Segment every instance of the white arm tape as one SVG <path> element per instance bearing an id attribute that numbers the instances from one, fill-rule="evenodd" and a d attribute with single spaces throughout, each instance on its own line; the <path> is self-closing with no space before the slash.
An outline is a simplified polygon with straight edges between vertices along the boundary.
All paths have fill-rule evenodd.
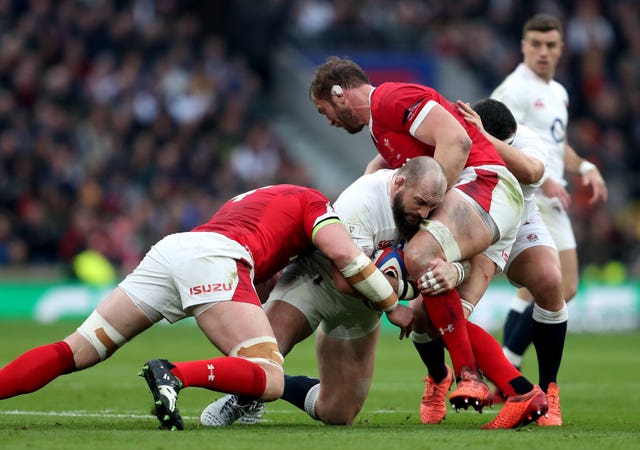
<path id="1" fill-rule="evenodd" d="M 458 273 L 458 278 L 456 282 L 456 287 L 460 285 L 464 280 L 465 276 L 465 273 L 463 265 L 459 262 L 453 262 L 452 265 L 457 269 Z"/>
<path id="2" fill-rule="evenodd" d="M 597 169 L 596 165 L 586 160 L 583 160 L 579 167 L 579 173 L 582 175 L 592 170 Z"/>
<path id="3" fill-rule="evenodd" d="M 364 253 L 360 253 L 355 259 L 344 268 L 340 270 L 351 286 L 364 296 L 378 309 L 386 312 L 393 311 L 397 306 L 398 298 L 391 285 L 384 275 Z"/>
<path id="4" fill-rule="evenodd" d="M 416 297 L 414 284 L 410 281 L 397 279 L 398 287 L 398 298 L 404 300 L 411 300 Z"/>

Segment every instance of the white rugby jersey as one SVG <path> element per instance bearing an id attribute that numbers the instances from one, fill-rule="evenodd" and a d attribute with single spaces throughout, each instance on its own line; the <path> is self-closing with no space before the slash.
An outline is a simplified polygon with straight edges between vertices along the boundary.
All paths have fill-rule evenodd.
<path id="1" fill-rule="evenodd" d="M 542 162 L 545 166 L 545 173 L 548 169 L 547 165 L 548 159 L 548 151 L 547 147 L 537 134 L 525 125 L 518 124 L 516 132 L 511 145 L 528 156 L 536 159 Z M 525 220 L 536 208 L 535 193 L 543 182 L 543 176 L 538 182 L 531 184 L 520 184 L 524 198 L 524 207 L 522 216 Z"/>
<path id="2" fill-rule="evenodd" d="M 522 62 L 492 93 L 491 97 L 504 103 L 512 112 L 518 124 L 525 125 L 538 135 L 547 146 L 549 154 L 547 168 L 547 176 L 564 186 L 568 183 L 564 178 L 564 159 L 566 131 L 568 123 L 568 95 L 566 89 L 559 83 L 553 80 L 547 83 Z"/>
<path id="3" fill-rule="evenodd" d="M 398 230 L 395 223 L 392 210 L 390 193 L 392 178 L 396 170 L 382 169 L 370 174 L 363 175 L 343 191 L 333 205 L 346 227 L 353 241 L 360 248 L 369 256 L 376 250 L 387 246 L 400 244 Z"/>

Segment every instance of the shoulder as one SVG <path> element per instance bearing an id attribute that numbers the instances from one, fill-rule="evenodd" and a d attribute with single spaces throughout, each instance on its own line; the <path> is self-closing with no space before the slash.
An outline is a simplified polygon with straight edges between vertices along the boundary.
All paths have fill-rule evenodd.
<path id="1" fill-rule="evenodd" d="M 507 98 L 525 98 L 529 97 L 531 90 L 531 86 L 530 82 L 517 72 L 513 72 L 505 78 L 501 84 L 497 87 L 495 89 L 491 95 L 492 98 L 502 101 Z"/>
<path id="2" fill-rule="evenodd" d="M 568 104 L 568 93 L 565 87 L 559 82 L 553 79 L 550 83 L 550 89 L 552 89 L 554 93 L 564 100 L 566 104 L 567 102 Z"/>
<path id="3" fill-rule="evenodd" d="M 373 173 L 363 175 L 345 189 L 334 202 L 334 206 L 339 213 L 341 217 L 345 218 L 350 216 L 369 215 L 379 210 L 379 203 L 384 203 L 389 198 L 386 194 L 388 181 L 394 172 L 389 169 L 381 169 Z"/>

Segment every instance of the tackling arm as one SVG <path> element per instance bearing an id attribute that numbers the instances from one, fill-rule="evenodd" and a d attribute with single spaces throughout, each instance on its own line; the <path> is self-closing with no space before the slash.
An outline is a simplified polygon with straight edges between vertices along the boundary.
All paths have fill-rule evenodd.
<path id="1" fill-rule="evenodd" d="M 448 187 L 450 187 L 456 182 L 466 163 L 472 143 L 470 138 L 464 128 L 455 117 L 439 104 L 434 103 L 426 116 L 422 122 L 417 128 L 413 134 L 415 138 L 426 144 L 435 146 L 434 157 L 443 167 L 447 178 Z"/>
<path id="2" fill-rule="evenodd" d="M 333 222 L 322 225 L 315 231 L 314 242 L 318 249 L 324 253 L 336 266 L 351 286 L 364 296 L 381 311 L 392 311 L 398 305 L 398 296 L 381 271 L 377 269 L 373 262 L 353 243 L 344 226 L 341 222 Z"/>

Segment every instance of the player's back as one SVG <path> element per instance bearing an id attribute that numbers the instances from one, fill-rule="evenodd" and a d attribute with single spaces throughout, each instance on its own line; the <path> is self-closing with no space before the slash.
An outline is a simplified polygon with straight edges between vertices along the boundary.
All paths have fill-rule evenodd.
<path id="1" fill-rule="evenodd" d="M 372 254 L 375 250 L 398 243 L 399 235 L 393 214 L 390 195 L 390 184 L 395 170 L 383 169 L 370 174 L 361 176 L 343 191 L 336 200 L 334 204 L 336 210 L 345 224 L 352 239 L 366 254 Z"/>
<path id="2" fill-rule="evenodd" d="M 413 137 L 414 131 L 428 115 L 433 103 L 439 104 L 455 117 L 458 122 L 464 127 L 472 142 L 472 146 L 465 166 L 499 165 L 504 166 L 503 161 L 494 147 L 482 134 L 476 127 L 468 123 L 458 110 L 457 106 L 445 98 L 435 89 L 418 84 L 387 82 L 376 87 L 371 96 L 371 118 L 370 129 L 376 148 L 391 168 L 397 168 L 403 165 L 408 159 L 422 155 L 434 156 L 435 146 L 426 144 Z"/>
<path id="3" fill-rule="evenodd" d="M 324 220 L 338 218 L 325 195 L 314 189 L 293 185 L 276 185 L 257 189 L 234 197 L 224 204 L 209 221 L 193 229 L 193 231 L 219 233 L 238 242 L 246 248 L 253 258 L 256 282 L 266 280 L 287 264 L 292 256 L 313 249 L 312 234 L 315 225 Z"/>

